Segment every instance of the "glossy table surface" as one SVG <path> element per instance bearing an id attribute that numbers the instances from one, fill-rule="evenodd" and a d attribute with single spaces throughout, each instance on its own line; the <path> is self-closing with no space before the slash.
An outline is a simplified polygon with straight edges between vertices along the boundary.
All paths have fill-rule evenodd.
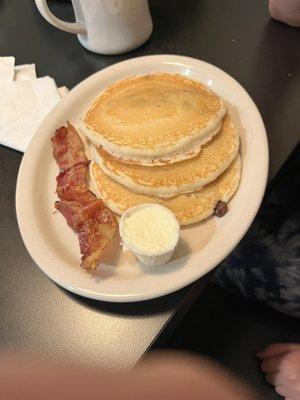
<path id="1" fill-rule="evenodd" d="M 82 48 L 74 35 L 57 30 L 42 19 L 31 0 L 2 0 L 0 4 L 0 56 L 15 55 L 17 64 L 36 63 L 38 76 L 50 75 L 54 77 L 58 84 L 71 88 L 87 76 L 118 61 L 141 55 L 154 54 L 180 54 L 202 59 L 223 69 L 240 82 L 253 98 L 261 112 L 267 129 L 270 148 L 270 176 L 273 177 L 299 139 L 300 114 L 299 110 L 300 76 L 299 53 L 300 31 L 270 20 L 266 1 L 256 0 L 249 2 L 237 0 L 188 0 L 184 2 L 177 0 L 151 0 L 150 5 L 154 23 L 154 33 L 145 45 L 133 52 L 118 56 L 102 56 L 91 53 Z M 164 335 L 171 334 L 172 329 L 205 286 L 207 277 L 193 285 L 169 296 L 149 302 L 121 305 L 98 302 L 78 297 L 58 287 L 41 272 L 27 253 L 19 233 L 14 208 L 15 185 L 22 154 L 0 146 L 0 346 L 28 351 L 36 351 L 56 358 L 78 360 L 96 365 L 116 365 L 127 367 L 134 365 L 160 333 Z M 50 1 L 52 10 L 63 19 L 72 20 L 72 9 L 68 2 Z"/>

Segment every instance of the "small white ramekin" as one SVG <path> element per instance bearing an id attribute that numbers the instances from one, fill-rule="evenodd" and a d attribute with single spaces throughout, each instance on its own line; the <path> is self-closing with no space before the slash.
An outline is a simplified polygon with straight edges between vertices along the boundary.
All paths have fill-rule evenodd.
<path id="1" fill-rule="evenodd" d="M 163 206 L 157 204 L 151 203 L 146 203 L 131 208 L 124 212 L 120 220 L 119 226 L 119 230 L 122 241 L 125 246 L 132 251 L 139 260 L 144 264 L 148 266 L 157 266 L 162 265 L 168 262 L 171 258 L 173 254 L 174 250 L 177 245 L 179 238 L 180 226 L 174 214 L 170 210 Z M 126 232 L 124 228 L 124 221 L 133 213 L 142 208 L 149 207 L 149 206 L 162 208 L 168 212 L 172 216 L 176 222 L 176 231 L 174 236 L 176 238 L 170 247 L 160 252 L 144 252 L 140 249 L 134 246 L 130 243 L 128 243 L 126 236 Z"/>

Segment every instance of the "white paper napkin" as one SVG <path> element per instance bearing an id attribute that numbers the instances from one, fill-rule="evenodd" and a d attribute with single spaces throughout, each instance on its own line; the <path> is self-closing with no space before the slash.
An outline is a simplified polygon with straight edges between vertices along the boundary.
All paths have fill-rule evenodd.
<path id="1" fill-rule="evenodd" d="M 13 81 L 14 73 L 15 58 L 13 57 L 0 57 L 0 84 L 4 84 Z"/>
<path id="2" fill-rule="evenodd" d="M 13 81 L 24 81 L 37 78 L 35 64 L 22 64 L 24 65 L 15 66 L 14 71 Z"/>
<path id="3" fill-rule="evenodd" d="M 17 150 L 24 152 L 29 142 L 35 131 L 49 111 L 59 102 L 60 98 L 55 81 L 49 77 L 42 78 L 16 81 L 5 84 L 0 84 L 0 143 Z"/>
<path id="4" fill-rule="evenodd" d="M 0 57 L 0 143 L 11 148 L 24 152 L 35 131 L 44 118 L 58 101 L 67 94 L 68 90 L 65 86 L 57 88 L 55 81 L 49 77 L 37 78 L 35 64 L 26 64 L 15 66 L 15 57 Z"/>
<path id="5" fill-rule="evenodd" d="M 60 87 L 58 88 L 58 92 L 61 98 L 63 98 L 68 92 L 68 88 L 65 86 Z"/>

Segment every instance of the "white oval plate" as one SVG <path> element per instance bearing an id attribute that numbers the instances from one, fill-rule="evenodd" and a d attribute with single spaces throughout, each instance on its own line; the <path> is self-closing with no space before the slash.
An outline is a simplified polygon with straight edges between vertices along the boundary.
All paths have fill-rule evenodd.
<path id="1" fill-rule="evenodd" d="M 175 291 L 195 281 L 219 264 L 239 242 L 253 221 L 261 202 L 266 185 L 268 170 L 268 147 L 265 129 L 259 112 L 246 91 L 231 77 L 221 70 L 205 62 L 190 58 L 171 55 L 156 55 L 131 59 L 114 65 L 96 73 L 75 87 L 48 115 L 35 134 L 22 160 L 18 178 L 16 196 L 16 207 L 19 226 L 26 248 L 42 271 L 58 284 L 66 289 L 83 296 L 104 301 L 119 302 L 131 302 L 155 298 Z M 86 272 L 80 268 L 80 253 L 76 236 L 67 225 L 64 219 L 54 208 L 57 168 L 53 158 L 50 139 L 56 128 L 64 124 L 68 120 L 75 123 L 84 112 L 96 95 L 112 83 L 133 75 L 154 73 L 157 72 L 177 73 L 201 82 L 211 88 L 227 102 L 230 114 L 236 125 L 241 137 L 242 173 L 239 189 L 229 205 L 229 212 L 222 218 L 211 218 L 199 224 L 181 230 L 181 242 L 170 263 L 160 267 L 148 268 L 140 264 L 130 252 L 122 250 L 118 236 L 106 253 L 101 265 L 95 272 Z"/>

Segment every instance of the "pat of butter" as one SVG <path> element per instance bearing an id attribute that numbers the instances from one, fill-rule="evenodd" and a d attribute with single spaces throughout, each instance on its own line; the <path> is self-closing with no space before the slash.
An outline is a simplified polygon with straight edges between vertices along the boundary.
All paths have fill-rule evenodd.
<path id="1" fill-rule="evenodd" d="M 123 215 L 120 222 L 120 233 L 123 241 L 126 246 L 135 253 L 138 258 L 147 265 L 158 265 L 167 262 L 170 258 L 177 244 L 179 236 L 179 224 L 173 213 L 165 207 L 155 204 L 144 204 L 127 210 Z"/>

